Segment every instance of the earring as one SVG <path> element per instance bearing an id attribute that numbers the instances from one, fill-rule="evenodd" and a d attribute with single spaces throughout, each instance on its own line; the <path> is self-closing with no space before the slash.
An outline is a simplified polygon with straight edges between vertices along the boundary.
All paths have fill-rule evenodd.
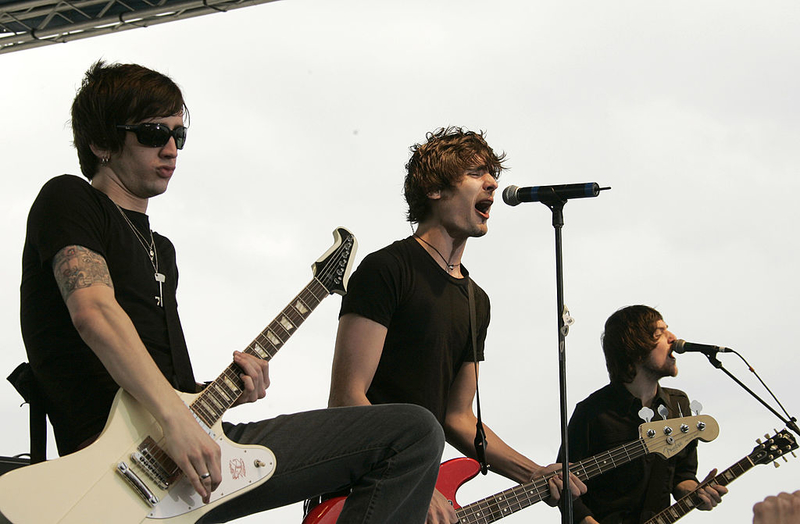
<path id="1" fill-rule="evenodd" d="M 102 156 L 104 157 L 100 157 L 99 161 L 101 166 L 105 166 L 108 165 L 109 161 L 109 157 L 107 156 Z"/>

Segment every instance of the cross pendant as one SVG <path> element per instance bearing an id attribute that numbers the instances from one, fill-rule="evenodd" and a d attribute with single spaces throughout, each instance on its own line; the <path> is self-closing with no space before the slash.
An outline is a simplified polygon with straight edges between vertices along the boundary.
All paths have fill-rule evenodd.
<path id="1" fill-rule="evenodd" d="M 159 287 L 159 296 L 154 297 L 156 301 L 157 305 L 163 308 L 164 307 L 163 300 L 163 293 L 162 284 L 166 279 L 164 274 L 157 272 L 154 274 L 156 282 L 157 280 Z"/>

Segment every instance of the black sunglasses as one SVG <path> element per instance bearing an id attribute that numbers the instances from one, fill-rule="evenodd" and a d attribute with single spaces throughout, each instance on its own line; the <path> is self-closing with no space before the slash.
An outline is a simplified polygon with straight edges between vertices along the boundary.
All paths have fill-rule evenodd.
<path id="1" fill-rule="evenodd" d="M 164 147 L 169 141 L 170 137 L 175 139 L 176 148 L 181 150 L 184 146 L 187 134 L 187 128 L 183 126 L 179 126 L 172 130 L 164 124 L 158 123 L 142 123 L 133 125 L 116 125 L 118 129 L 134 132 L 139 143 L 146 146 L 155 147 Z"/>

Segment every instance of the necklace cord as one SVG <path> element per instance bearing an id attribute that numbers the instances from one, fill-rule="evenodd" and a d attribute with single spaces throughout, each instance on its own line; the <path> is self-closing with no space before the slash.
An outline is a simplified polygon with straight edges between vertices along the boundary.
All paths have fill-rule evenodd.
<path id="1" fill-rule="evenodd" d="M 419 236 L 416 233 L 412 235 L 430 247 L 438 254 L 445 264 L 448 271 L 453 271 L 455 267 L 460 265 L 460 263 L 456 264 L 451 264 L 449 260 L 447 260 L 437 248 Z"/>

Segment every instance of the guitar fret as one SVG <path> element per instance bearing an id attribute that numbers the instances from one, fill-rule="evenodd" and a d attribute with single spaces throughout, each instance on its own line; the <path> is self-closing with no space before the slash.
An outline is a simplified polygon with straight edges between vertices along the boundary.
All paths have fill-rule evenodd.
<path id="1" fill-rule="evenodd" d="M 479 524 L 492 522 L 549 497 L 548 479 L 553 476 L 539 478 L 529 483 L 517 485 L 493 496 L 481 500 L 459 509 L 455 513 L 462 523 L 472 523 Z M 570 472 L 579 476 L 582 480 L 586 480 L 607 470 L 645 455 L 646 447 L 644 440 L 640 439 L 614 449 L 588 458 L 570 467 Z"/>
<path id="2" fill-rule="evenodd" d="M 308 287 L 307 285 L 307 290 L 319 301 L 327 295 L 328 291 L 318 280 L 314 279 L 313 283 L 319 284 L 316 286 L 312 286 L 310 283 Z"/>
<path id="3" fill-rule="evenodd" d="M 234 400 L 226 392 L 224 388 L 219 387 L 216 383 L 211 383 L 202 394 L 203 395 L 209 397 L 214 404 L 219 407 L 220 414 L 229 408 L 233 404 Z"/>
<path id="4" fill-rule="evenodd" d="M 295 324 L 290 321 L 288 317 L 284 315 L 279 321 L 279 324 L 284 328 L 288 335 L 289 334 L 295 329 Z"/>
<path id="5" fill-rule="evenodd" d="M 280 348 L 316 307 L 329 293 L 315 277 L 264 331 L 258 335 L 244 351 L 264 360 L 268 360 L 275 356 Z M 197 417 L 210 428 L 242 394 L 243 386 L 238 369 L 231 365 L 213 382 L 198 397 L 192 404 L 191 408 Z"/>
<path id="6" fill-rule="evenodd" d="M 195 414 L 201 417 L 207 425 L 212 421 L 216 420 L 216 414 L 214 408 L 206 402 L 207 396 L 202 396 L 204 397 L 199 398 L 197 402 L 193 406 Z"/>
<path id="7" fill-rule="evenodd" d="M 295 300 L 293 307 L 297 312 L 299 314 L 304 318 L 308 313 L 312 312 L 298 296 Z"/>
<path id="8" fill-rule="evenodd" d="M 334 292 L 345 292 L 351 258 L 357 248 L 355 238 L 347 229 L 337 228 L 333 233 L 338 243 L 313 265 L 314 277 L 276 318 L 245 348 L 245 352 L 264 360 L 272 359 L 281 347 L 321 302 L 326 297 Z M 244 383 L 240 376 L 241 370 L 237 365 L 232 363 L 194 399 L 189 407 L 194 417 L 210 431 L 226 410 L 238 400 L 244 389 Z M 166 489 L 182 475 L 181 470 L 160 446 L 164 441 L 157 443 L 149 436 L 141 441 L 137 449 L 131 457 L 134 467 L 147 471 L 147 475 Z M 125 477 L 128 470 L 125 464 L 116 471 Z"/>
<path id="9" fill-rule="evenodd" d="M 692 492 L 682 498 L 670 507 L 649 520 L 645 524 L 663 524 L 675 522 L 702 503 L 698 493 L 699 489 L 707 485 L 727 485 L 757 464 L 754 460 L 758 463 L 769 463 L 769 455 L 759 453 L 763 448 L 757 447 L 750 456 L 745 457 L 735 464 L 707 482 L 702 483 Z M 786 442 L 787 450 L 796 449 L 797 445 L 793 437 L 789 440 L 786 435 L 779 434 L 775 437 Z"/>
<path id="10" fill-rule="evenodd" d="M 267 360 L 273 356 L 266 351 L 260 344 L 254 342 L 251 345 L 251 349 L 255 352 L 257 356 L 263 360 Z"/>

